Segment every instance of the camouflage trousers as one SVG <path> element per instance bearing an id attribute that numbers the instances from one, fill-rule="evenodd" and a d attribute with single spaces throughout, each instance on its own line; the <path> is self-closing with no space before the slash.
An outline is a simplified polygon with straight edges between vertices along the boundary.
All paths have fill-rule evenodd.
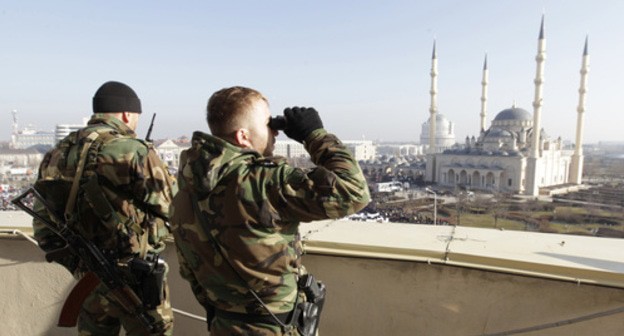
<path id="1" fill-rule="evenodd" d="M 119 305 L 106 296 L 106 289 L 100 284 L 96 288 L 86 299 L 82 306 L 78 320 L 78 327 L 79 335 L 86 336 L 106 336 L 119 335 L 120 329 L 123 326 L 126 336 L 144 336 L 146 332 L 139 320 L 125 313 Z M 170 303 L 169 290 L 166 280 L 164 281 L 164 300 L 156 309 L 148 311 L 148 314 L 153 317 L 157 321 L 161 321 L 165 324 L 163 335 L 169 336 L 173 335 L 173 311 Z"/>
<path id="2" fill-rule="evenodd" d="M 300 336 L 300 335 L 294 326 L 285 332 L 277 325 L 258 323 L 252 324 L 225 318 L 215 317 L 211 322 L 210 336 Z"/>

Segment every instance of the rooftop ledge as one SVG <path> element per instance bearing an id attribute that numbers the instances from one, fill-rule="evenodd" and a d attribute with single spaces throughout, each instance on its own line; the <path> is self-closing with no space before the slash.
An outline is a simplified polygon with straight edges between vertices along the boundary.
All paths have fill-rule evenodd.
<path id="1" fill-rule="evenodd" d="M 523 275 L 541 277 L 574 282 L 624 288 L 624 239 L 588 237 L 580 236 L 464 227 L 387 223 L 360 222 L 344 220 L 330 220 L 301 224 L 300 231 L 304 240 L 306 253 L 369 258 L 392 259 L 441 264 Z"/>
<path id="2" fill-rule="evenodd" d="M 389 223 L 377 223 L 342 220 L 327 220 L 308 223 L 302 223 L 300 229 L 306 253 L 353 257 L 410 261 L 440 264 L 574 282 L 624 288 L 624 239 L 591 237 L 463 227 Z M 31 235 L 30 216 L 20 211 L 0 211 L 0 236 L 14 236 L 10 230 L 18 230 Z"/>

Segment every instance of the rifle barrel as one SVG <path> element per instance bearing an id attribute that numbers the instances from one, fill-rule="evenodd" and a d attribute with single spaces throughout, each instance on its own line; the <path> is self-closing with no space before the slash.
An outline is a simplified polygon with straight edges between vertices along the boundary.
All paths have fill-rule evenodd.
<path id="1" fill-rule="evenodd" d="M 145 140 L 149 142 L 152 142 L 151 135 L 155 119 L 156 115 L 156 113 L 153 113 L 151 121 L 146 135 Z"/>

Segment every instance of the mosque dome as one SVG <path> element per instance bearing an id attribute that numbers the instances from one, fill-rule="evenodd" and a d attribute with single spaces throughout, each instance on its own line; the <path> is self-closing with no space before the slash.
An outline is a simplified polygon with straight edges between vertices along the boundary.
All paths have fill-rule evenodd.
<path id="1" fill-rule="evenodd" d="M 436 137 L 435 141 L 436 143 L 436 147 L 442 149 L 449 148 L 456 143 L 454 129 L 454 124 L 447 118 L 442 114 L 436 112 Z M 429 144 L 429 137 L 430 117 L 426 122 L 422 124 L 420 139 L 421 144 Z"/>
<path id="2" fill-rule="evenodd" d="M 506 109 L 502 111 L 497 114 L 494 120 L 497 121 L 510 120 L 519 121 L 532 120 L 532 115 L 527 111 L 523 109 L 514 106 L 514 107 Z"/>
<path id="3" fill-rule="evenodd" d="M 511 133 L 519 135 L 529 129 L 533 127 L 533 119 L 532 114 L 525 110 L 526 109 L 519 108 L 514 105 L 510 108 L 500 111 L 492 121 L 491 128 L 497 128 L 506 130 L 511 132 Z"/>

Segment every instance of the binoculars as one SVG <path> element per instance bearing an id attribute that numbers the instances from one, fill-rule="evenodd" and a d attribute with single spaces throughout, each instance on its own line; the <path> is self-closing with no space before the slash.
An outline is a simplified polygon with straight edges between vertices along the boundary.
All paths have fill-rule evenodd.
<path id="1" fill-rule="evenodd" d="M 282 131 L 286 128 L 287 124 L 286 119 L 284 116 L 275 116 L 277 117 L 272 117 L 270 118 L 268 126 L 272 129 L 276 131 Z"/>

